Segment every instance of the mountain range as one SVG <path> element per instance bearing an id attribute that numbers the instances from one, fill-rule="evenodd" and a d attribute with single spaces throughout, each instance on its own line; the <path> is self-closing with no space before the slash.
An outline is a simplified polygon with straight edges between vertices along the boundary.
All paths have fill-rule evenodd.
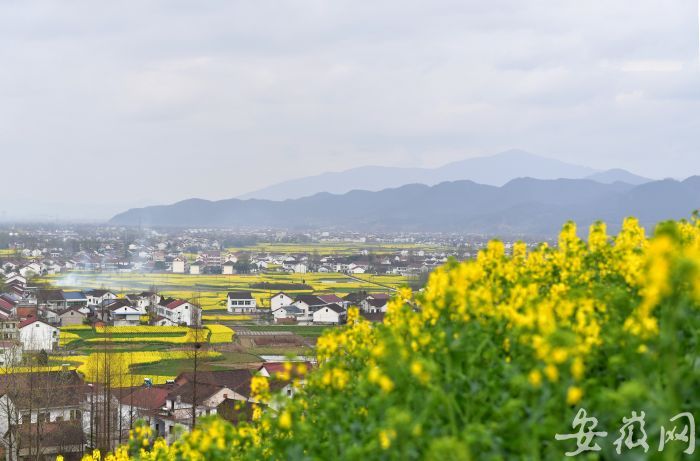
<path id="1" fill-rule="evenodd" d="M 305 197 L 322 192 L 341 194 L 354 190 L 377 191 L 409 184 L 435 185 L 447 181 L 467 180 L 486 185 L 501 186 L 513 179 L 521 177 L 528 177 L 540 179 L 556 179 L 560 178 L 579 179 L 587 178 L 604 183 L 624 182 L 635 185 L 642 184 L 651 180 L 620 169 L 601 171 L 583 166 L 576 165 L 514 149 L 490 156 L 472 158 L 450 163 L 437 168 L 408 168 L 377 166 L 365 166 L 344 171 L 328 173 L 290 180 L 239 196 L 238 199 L 252 199 L 281 200 Z"/>
<path id="2" fill-rule="evenodd" d="M 307 197 L 279 201 L 252 199 L 247 200 L 233 199 L 214 201 L 191 199 L 168 205 L 131 209 L 112 218 L 111 224 L 154 227 L 210 227 L 303 229 L 318 228 L 369 231 L 420 231 L 472 233 L 509 236 L 518 235 L 553 236 L 565 221 L 574 220 L 584 227 L 597 220 L 606 221 L 614 231 L 626 216 L 636 216 L 643 224 L 650 226 L 662 220 L 689 217 L 693 210 L 700 208 L 700 176 L 694 176 L 682 181 L 669 179 L 635 184 L 618 181 L 604 183 L 589 179 L 544 179 L 522 178 L 512 180 L 501 186 L 481 184 L 468 180 L 443 182 L 436 185 L 412 184 L 376 191 L 355 190 L 342 194 L 320 193 Z"/>

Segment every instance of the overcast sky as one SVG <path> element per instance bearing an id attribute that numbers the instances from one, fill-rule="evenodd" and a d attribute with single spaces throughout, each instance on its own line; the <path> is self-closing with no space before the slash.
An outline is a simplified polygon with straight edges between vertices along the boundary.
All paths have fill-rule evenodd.
<path id="1" fill-rule="evenodd" d="M 516 148 L 597 168 L 621 167 L 651 177 L 700 175 L 700 68 L 698 58 L 698 4 L 693 0 L 539 0 L 205 1 L 34 1 L 0 2 L 0 145 L 2 175 L 1 216 L 107 217 L 128 207 L 172 202 L 189 197 L 227 198 L 287 179 L 370 164 L 404 166 L 436 166 L 455 160 Z"/>

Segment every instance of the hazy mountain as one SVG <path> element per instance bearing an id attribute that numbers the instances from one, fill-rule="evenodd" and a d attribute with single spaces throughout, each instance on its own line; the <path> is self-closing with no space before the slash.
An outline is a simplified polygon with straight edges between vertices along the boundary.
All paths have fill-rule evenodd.
<path id="1" fill-rule="evenodd" d="M 254 198 L 272 200 L 282 200 L 309 196 L 321 192 L 340 194 L 353 190 L 377 191 L 414 183 L 433 185 L 446 181 L 469 180 L 482 184 L 500 186 L 517 177 L 531 177 L 540 179 L 581 178 L 597 173 L 595 169 L 569 164 L 561 161 L 540 156 L 520 150 L 510 150 L 492 156 L 473 158 L 455 162 L 436 168 L 407 168 L 372 166 L 361 167 L 339 172 L 333 172 L 285 181 L 238 197 L 242 199 Z"/>
<path id="2" fill-rule="evenodd" d="M 432 186 L 413 184 L 377 192 L 353 191 L 340 195 L 322 193 L 299 199 L 281 201 L 232 199 L 219 201 L 192 199 L 170 205 L 133 209 L 112 218 L 111 223 L 121 225 L 137 225 L 151 227 L 230 227 L 239 228 L 262 227 L 291 229 L 328 228 L 355 230 L 387 230 L 463 232 L 467 233 L 553 235 L 566 220 L 573 219 L 584 227 L 599 219 L 606 220 L 614 230 L 627 215 L 635 215 L 643 224 L 652 225 L 661 220 L 688 217 L 694 209 L 700 208 L 700 177 L 693 177 L 681 182 L 673 180 L 656 181 L 637 186 L 619 182 L 605 184 L 586 179 L 543 180 L 527 178 L 513 180 L 501 187 L 480 184 L 470 181 L 447 182 Z"/>
<path id="3" fill-rule="evenodd" d="M 590 179 L 598 182 L 610 184 L 617 182 L 622 182 L 634 185 L 639 185 L 650 182 L 653 180 L 629 172 L 623 169 L 611 169 L 590 175 L 585 179 Z"/>

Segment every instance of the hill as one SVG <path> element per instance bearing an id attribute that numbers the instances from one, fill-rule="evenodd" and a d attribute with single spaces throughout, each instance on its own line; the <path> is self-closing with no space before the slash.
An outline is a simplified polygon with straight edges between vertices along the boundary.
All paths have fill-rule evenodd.
<path id="1" fill-rule="evenodd" d="M 687 217 L 695 209 L 700 208 L 700 177 L 692 177 L 682 182 L 673 180 L 656 181 L 636 186 L 619 182 L 605 184 L 587 179 L 568 179 L 546 180 L 527 178 L 513 180 L 500 187 L 465 181 L 444 182 L 434 186 L 413 184 L 376 192 L 355 190 L 341 195 L 322 193 L 298 199 L 281 201 L 232 199 L 217 201 L 191 199 L 170 205 L 131 209 L 112 218 L 109 222 L 116 225 L 159 227 L 225 227 L 242 228 L 265 227 L 287 229 L 335 228 L 349 230 L 458 232 L 509 235 L 552 235 L 557 232 L 562 222 L 572 219 L 585 226 L 601 218 L 614 226 L 628 215 L 636 215 L 641 223 L 649 225 L 661 220 Z"/>
<path id="2" fill-rule="evenodd" d="M 622 169 L 612 169 L 590 175 L 586 178 L 603 183 L 609 183 L 622 182 L 634 185 L 639 185 L 653 181 L 650 179 L 634 174 Z"/>
<path id="3" fill-rule="evenodd" d="M 544 157 L 520 150 L 510 150 L 491 156 L 472 158 L 450 163 L 437 168 L 405 168 L 374 166 L 366 166 L 339 172 L 331 172 L 313 176 L 289 180 L 237 197 L 241 199 L 254 199 L 281 200 L 304 197 L 323 192 L 341 194 L 354 190 L 376 191 L 415 183 L 434 185 L 447 181 L 470 180 L 480 184 L 500 186 L 517 177 L 531 177 L 540 179 L 581 178 L 598 173 L 596 170 Z"/>

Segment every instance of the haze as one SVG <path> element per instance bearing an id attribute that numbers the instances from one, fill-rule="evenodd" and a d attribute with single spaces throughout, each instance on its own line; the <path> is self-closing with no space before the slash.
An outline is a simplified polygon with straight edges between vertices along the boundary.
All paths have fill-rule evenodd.
<path id="1" fill-rule="evenodd" d="M 0 150 L 2 154 L 2 219 L 104 219 L 126 208 L 171 202 L 192 197 L 215 199 L 234 197 L 288 179 L 367 165 L 429 167 L 517 147 L 545 156 L 598 169 L 620 167 L 651 178 L 682 177 L 700 173 L 700 89 L 697 3 L 685 0 L 551 1 L 379 1 L 367 2 L 215 2 L 154 1 L 132 2 L 1 2 L 0 7 Z"/>

